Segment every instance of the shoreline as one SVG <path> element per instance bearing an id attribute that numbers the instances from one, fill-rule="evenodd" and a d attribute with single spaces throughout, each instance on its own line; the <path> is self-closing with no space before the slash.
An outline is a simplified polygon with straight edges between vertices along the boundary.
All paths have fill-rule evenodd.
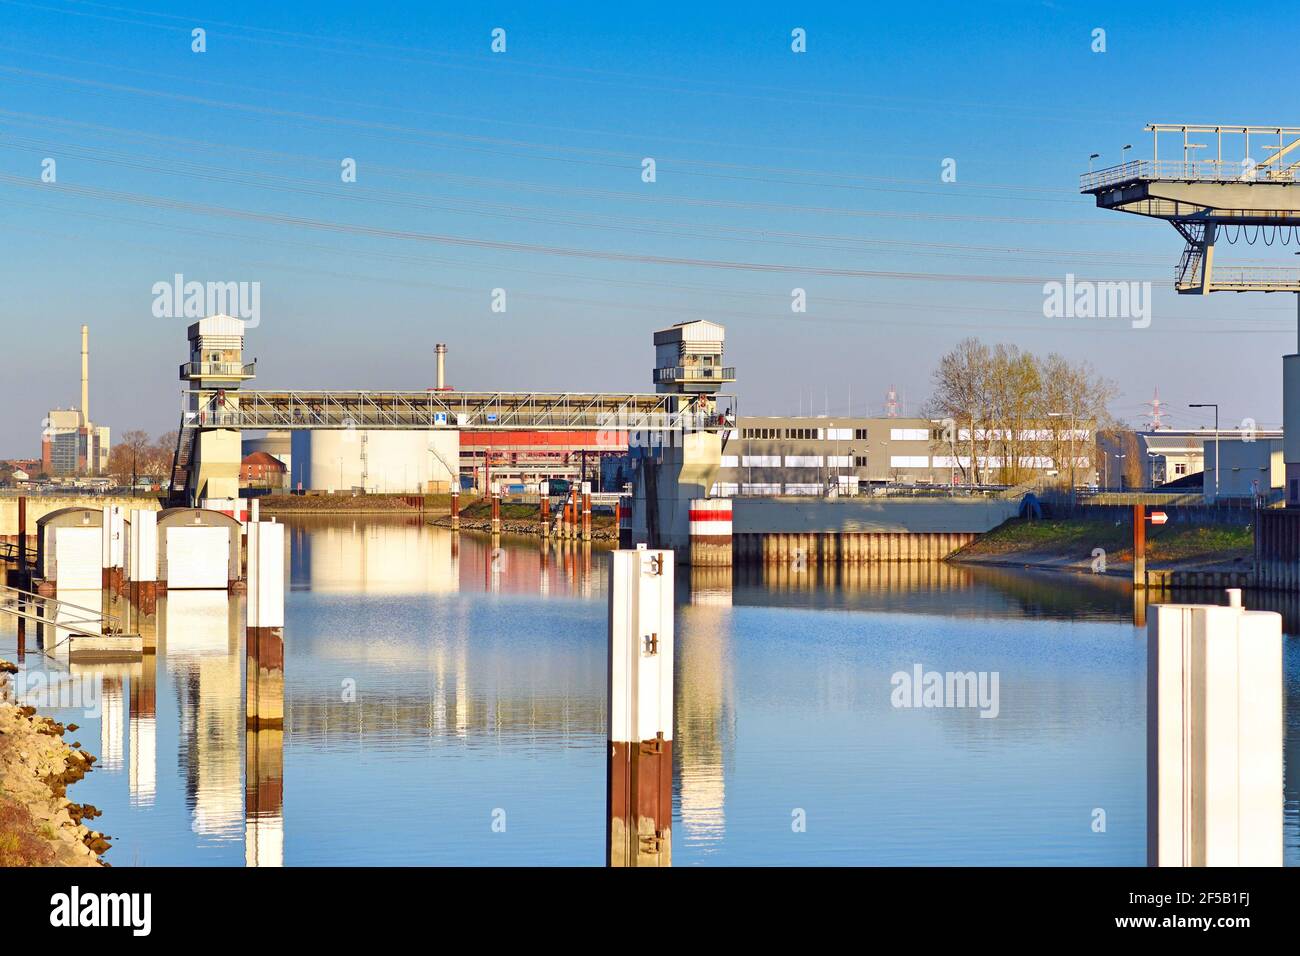
<path id="1" fill-rule="evenodd" d="M 525 521 L 502 519 L 500 523 L 500 531 L 501 535 L 543 537 L 541 524 L 539 520 Z M 470 531 L 491 534 L 491 519 L 486 519 L 467 517 L 461 513 L 459 531 Z M 612 527 L 600 527 L 592 526 L 591 541 L 617 541 L 617 531 Z M 451 530 L 451 515 L 444 515 L 436 518 L 426 519 L 427 524 Z M 578 537 L 562 537 L 553 533 L 548 538 L 552 540 L 582 542 Z"/>
<path id="2" fill-rule="evenodd" d="M 0 660 L 0 866 L 110 866 L 101 856 L 111 847 L 106 836 L 83 823 L 100 815 L 100 810 L 88 804 L 77 804 L 66 797 L 66 788 L 84 777 L 91 769 L 97 758 L 62 739 L 65 733 L 78 729 L 76 724 L 65 726 L 37 713 L 34 707 L 20 706 L 12 700 L 12 676 L 19 668 L 7 661 Z"/>

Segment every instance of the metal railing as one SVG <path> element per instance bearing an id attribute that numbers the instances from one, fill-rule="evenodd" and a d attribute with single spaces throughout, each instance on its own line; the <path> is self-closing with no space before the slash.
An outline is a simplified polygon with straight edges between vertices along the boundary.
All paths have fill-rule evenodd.
<path id="1" fill-rule="evenodd" d="M 1300 270 L 1265 266 L 1253 267 L 1229 266 L 1231 267 L 1215 266 L 1211 273 L 1211 291 L 1291 291 L 1300 292 Z M 1201 263 L 1199 257 L 1192 264 L 1190 275 L 1182 262 L 1174 271 L 1175 286 L 1179 289 L 1195 289 L 1201 286 Z"/>
<path id="2" fill-rule="evenodd" d="M 1129 182 L 1146 181 L 1226 182 L 1255 183 L 1292 183 L 1297 181 L 1297 170 L 1291 165 L 1281 167 L 1246 165 L 1234 160 L 1176 160 L 1134 160 L 1115 166 L 1082 174 L 1080 178 L 1080 192 L 1091 192 Z"/>
<path id="3" fill-rule="evenodd" d="M 179 373 L 181 377 L 212 377 L 235 378 L 250 378 L 255 376 L 255 363 L 213 362 L 187 362 L 180 365 Z"/>
<path id="4" fill-rule="evenodd" d="M 667 384 L 675 382 L 715 381 L 726 382 L 735 380 L 735 367 L 699 366 L 688 367 L 666 367 L 653 369 L 653 381 L 657 384 Z"/>
<path id="5" fill-rule="evenodd" d="M 212 403 L 210 394 L 188 390 L 183 393 L 184 408 L 191 409 L 199 394 L 208 402 L 201 410 L 183 411 L 183 426 L 207 428 L 273 429 L 423 429 L 456 428 L 478 431 L 511 430 L 595 430 L 608 438 L 611 447 L 628 443 L 627 432 L 722 431 L 735 427 L 728 415 L 699 410 L 691 396 L 662 394 L 500 392 L 277 391 L 259 390 L 229 392 L 223 405 Z M 710 395 L 717 408 L 735 409 L 734 396 Z"/>
<path id="6" fill-rule="evenodd" d="M 98 609 L 90 608 L 8 585 L 0 585 L 0 611 L 18 618 L 69 632 L 71 636 L 81 635 L 95 637 L 136 637 L 140 635 L 125 633 L 124 621 L 117 616 Z M 53 648 L 45 648 L 46 653 Z"/>

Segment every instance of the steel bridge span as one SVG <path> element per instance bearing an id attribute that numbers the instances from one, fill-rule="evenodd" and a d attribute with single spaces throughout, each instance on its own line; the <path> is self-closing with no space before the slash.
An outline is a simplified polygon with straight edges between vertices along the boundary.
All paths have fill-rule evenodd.
<path id="1" fill-rule="evenodd" d="M 549 431 L 722 431 L 734 424 L 735 396 L 713 395 L 702 397 L 674 394 L 479 391 L 243 390 L 224 392 L 185 390 L 182 428 L 277 429 L 456 429 L 474 431 L 544 430 Z"/>

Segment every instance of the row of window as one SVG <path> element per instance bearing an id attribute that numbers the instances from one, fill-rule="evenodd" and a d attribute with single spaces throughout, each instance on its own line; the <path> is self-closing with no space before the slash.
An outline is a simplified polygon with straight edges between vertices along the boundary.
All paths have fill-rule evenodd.
<path id="1" fill-rule="evenodd" d="M 726 468 L 746 467 L 751 468 L 771 468 L 782 467 L 815 468 L 827 467 L 834 468 L 868 467 L 868 459 L 864 456 L 836 455 L 823 456 L 819 455 L 788 455 L 783 457 L 778 455 L 757 455 L 735 456 L 723 455 L 721 459 L 721 467 Z"/>
<path id="2" fill-rule="evenodd" d="M 869 437 L 867 428 L 814 428 L 804 427 L 792 428 L 752 427 L 740 429 L 740 437 L 744 439 L 771 440 L 795 440 L 864 441 Z M 926 441 L 939 439 L 939 433 L 926 428 L 891 428 L 890 439 L 896 441 Z"/>
<path id="3" fill-rule="evenodd" d="M 795 482 L 744 483 L 718 482 L 713 485 L 710 493 L 711 497 L 726 497 L 738 495 L 808 495 L 819 496 L 825 493 L 827 486 L 821 483 Z M 841 493 L 856 494 L 860 487 L 857 476 L 840 476 L 836 483 Z"/>
<path id="4" fill-rule="evenodd" d="M 723 455 L 721 459 L 721 468 L 822 468 L 869 468 L 869 459 L 865 456 L 829 456 L 807 455 L 759 455 L 731 456 Z M 889 468 L 964 468 L 969 466 L 970 456 L 893 455 L 889 457 Z M 1056 462 L 1048 456 L 1021 456 L 1020 467 L 1045 470 L 1057 467 Z M 979 461 L 981 468 L 1002 468 L 1002 456 L 980 456 Z M 1089 459 L 1076 458 L 1075 467 L 1089 468 Z"/>
<path id="5" fill-rule="evenodd" d="M 868 428 L 792 428 L 752 427 L 739 430 L 740 438 L 762 440 L 829 440 L 833 441 L 868 440 Z M 945 434 L 942 429 L 912 428 L 890 428 L 890 441 L 952 441 L 969 442 L 972 438 L 970 428 L 958 428 L 955 433 Z M 1020 441 L 1088 441 L 1092 437 L 1089 429 L 1068 429 L 1057 431 L 1050 429 L 1022 429 L 1016 434 Z M 976 441 L 1001 441 L 1011 434 L 1010 430 L 976 428 Z"/>

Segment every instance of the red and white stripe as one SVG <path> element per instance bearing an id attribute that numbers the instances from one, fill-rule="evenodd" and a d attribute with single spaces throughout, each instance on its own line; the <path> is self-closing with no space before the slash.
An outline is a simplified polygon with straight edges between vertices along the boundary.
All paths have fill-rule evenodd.
<path id="1" fill-rule="evenodd" d="M 705 537 L 731 537 L 733 524 L 732 511 L 732 502 L 728 499 L 696 499 L 691 502 L 689 517 L 689 533 L 692 538 Z"/>

